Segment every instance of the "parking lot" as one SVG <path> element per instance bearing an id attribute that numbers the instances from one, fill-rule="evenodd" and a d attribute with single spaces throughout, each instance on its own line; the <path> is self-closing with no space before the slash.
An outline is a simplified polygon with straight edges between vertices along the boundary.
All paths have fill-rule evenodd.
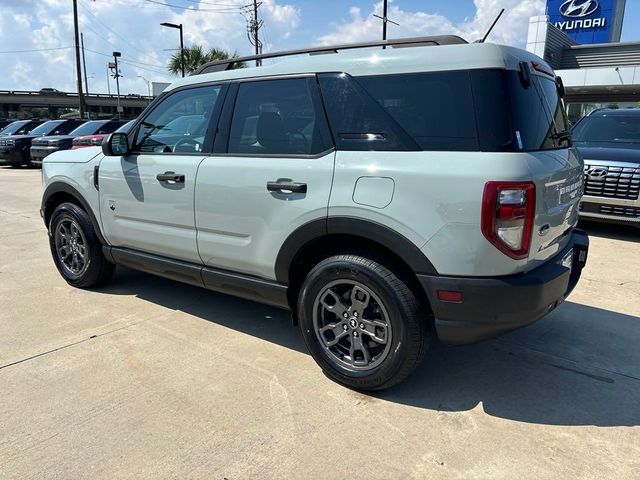
<path id="1" fill-rule="evenodd" d="M 504 478 L 637 478 L 640 470 L 640 231 L 614 226 L 587 226 L 591 237 L 590 258 L 576 291 L 555 312 L 532 326 L 474 346 L 450 348 L 439 345 L 432 349 L 420 369 L 400 386 L 381 394 L 367 395 L 345 389 L 326 378 L 306 352 L 301 338 L 286 312 L 121 268 L 107 287 L 90 291 L 73 290 L 62 279 L 51 262 L 45 229 L 38 212 L 41 189 L 39 170 L 0 168 L 0 478 L 229 478 Z"/>

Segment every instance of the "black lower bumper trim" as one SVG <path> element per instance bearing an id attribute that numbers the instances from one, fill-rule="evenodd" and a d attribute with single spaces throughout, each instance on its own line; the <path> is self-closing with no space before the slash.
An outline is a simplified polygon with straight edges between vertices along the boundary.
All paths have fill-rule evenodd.
<path id="1" fill-rule="evenodd" d="M 419 275 L 419 279 L 429 298 L 434 313 L 436 330 L 441 341 L 447 344 L 466 344 L 492 337 L 534 322 L 554 309 L 569 295 L 579 280 L 582 269 L 586 263 L 589 242 L 586 233 L 577 229 L 572 232 L 570 240 L 566 247 L 553 258 L 541 266 L 529 272 L 510 276 L 486 278 L 433 276 Z M 457 303 L 441 301 L 438 297 L 438 290 L 458 291 L 462 293 L 462 302 Z M 565 267 L 562 262 L 573 248 L 573 260 L 571 268 Z"/>

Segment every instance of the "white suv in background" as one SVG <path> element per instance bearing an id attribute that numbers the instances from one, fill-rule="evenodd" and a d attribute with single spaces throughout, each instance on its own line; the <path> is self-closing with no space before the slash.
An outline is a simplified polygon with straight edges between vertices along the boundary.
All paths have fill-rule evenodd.
<path id="1" fill-rule="evenodd" d="M 449 345 L 477 341 L 531 323 L 560 305 L 576 284 L 586 261 L 588 238 L 575 228 L 583 183 L 583 163 L 569 145 L 559 83 L 547 63 L 526 51 L 492 44 L 469 44 L 458 37 L 446 36 L 325 47 L 265 55 L 261 58 L 299 56 L 260 68 L 230 69 L 231 63 L 257 58 L 247 57 L 204 65 L 198 74 L 173 83 L 138 119 L 128 133 L 113 133 L 101 147 L 56 153 L 45 159 L 42 215 L 48 228 L 53 259 L 62 276 L 73 286 L 87 288 L 109 279 L 117 263 L 198 286 L 290 309 L 314 358 L 331 378 L 351 387 L 367 390 L 388 388 L 405 378 L 421 361 L 434 334 Z"/>

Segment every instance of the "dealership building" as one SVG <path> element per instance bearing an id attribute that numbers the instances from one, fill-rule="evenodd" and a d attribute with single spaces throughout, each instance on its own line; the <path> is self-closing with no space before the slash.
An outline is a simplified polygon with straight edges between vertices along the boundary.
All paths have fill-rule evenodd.
<path id="1" fill-rule="evenodd" d="M 566 101 L 570 119 L 574 121 L 596 108 L 605 107 L 627 108 L 640 106 L 640 42 L 620 42 L 626 0 L 547 0 L 547 14 L 530 18 L 526 49 L 545 59 L 562 79 L 566 88 Z"/>

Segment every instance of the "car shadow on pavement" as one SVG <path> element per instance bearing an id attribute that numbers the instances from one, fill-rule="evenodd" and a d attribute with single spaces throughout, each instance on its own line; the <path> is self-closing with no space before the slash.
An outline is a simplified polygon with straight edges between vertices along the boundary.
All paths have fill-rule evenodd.
<path id="1" fill-rule="evenodd" d="M 640 228 L 630 225 L 615 224 L 611 223 L 597 222 L 581 220 L 579 224 L 579 227 L 585 230 L 589 236 L 600 237 L 613 240 L 619 240 L 640 243 Z"/>
<path id="2" fill-rule="evenodd" d="M 435 343 L 420 367 L 401 384 L 387 391 L 369 394 L 377 399 L 441 412 L 463 412 L 478 408 L 492 416 L 523 422 L 552 425 L 640 426 L 640 318 L 570 302 L 566 302 L 549 316 L 530 326 L 495 339 L 468 346 L 448 347 Z M 135 295 L 140 298 L 300 352 L 307 352 L 300 334 L 291 324 L 290 314 L 285 311 L 119 267 L 111 284 L 96 291 L 106 294 Z M 296 368 L 289 364 L 282 368 Z"/>

